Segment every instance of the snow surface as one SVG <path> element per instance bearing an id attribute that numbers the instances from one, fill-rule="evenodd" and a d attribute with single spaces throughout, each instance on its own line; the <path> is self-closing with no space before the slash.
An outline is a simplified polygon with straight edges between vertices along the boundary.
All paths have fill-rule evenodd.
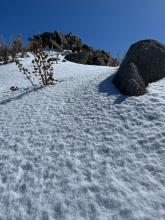
<path id="1" fill-rule="evenodd" d="M 81 65 L 67 62 L 54 65 L 55 77 L 61 82 L 53 86 L 49 86 L 42 89 L 33 89 L 18 70 L 14 63 L 0 66 L 0 220 L 112 220 L 150 220 L 165 219 L 165 85 L 165 79 L 155 83 L 150 84 L 146 95 L 139 97 L 129 97 L 123 96 L 117 91 L 112 83 L 113 76 L 117 68 Z M 22 60 L 30 69 L 31 57 Z M 8 90 L 12 86 L 19 86 L 19 90 L 15 92 Z"/>

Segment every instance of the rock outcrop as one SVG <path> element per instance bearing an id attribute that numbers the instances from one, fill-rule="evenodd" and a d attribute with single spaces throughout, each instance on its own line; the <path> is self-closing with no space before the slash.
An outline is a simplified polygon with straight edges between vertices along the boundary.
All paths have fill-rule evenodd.
<path id="1" fill-rule="evenodd" d="M 113 59 L 110 54 L 100 50 L 83 51 L 83 49 L 81 52 L 77 52 L 69 54 L 65 56 L 66 60 L 77 63 L 84 64 L 92 65 L 109 66 L 119 66 L 120 63 L 119 62 L 117 59 Z"/>
<path id="2" fill-rule="evenodd" d="M 93 48 L 87 45 L 82 43 L 81 39 L 77 36 L 71 33 L 64 35 L 63 33 L 55 31 L 56 32 L 46 32 L 42 34 L 33 36 L 34 37 L 29 38 L 30 41 L 37 40 L 41 40 L 42 42 L 43 47 L 46 47 L 51 48 L 52 46 L 51 40 L 55 41 L 60 47 L 64 50 L 72 51 L 72 55 L 71 53 L 67 54 L 65 58 L 69 61 L 84 64 L 94 65 L 111 66 L 118 66 L 120 62 L 116 59 L 112 58 L 111 54 L 106 52 L 103 50 L 96 50 Z"/>

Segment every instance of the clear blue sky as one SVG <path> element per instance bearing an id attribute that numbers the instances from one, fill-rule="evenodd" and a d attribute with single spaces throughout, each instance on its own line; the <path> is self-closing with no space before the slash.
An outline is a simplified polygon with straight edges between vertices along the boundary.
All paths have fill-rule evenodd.
<path id="1" fill-rule="evenodd" d="M 66 33 L 71 32 L 80 36 L 84 42 L 96 48 L 101 48 L 110 51 L 114 54 L 119 53 L 123 53 L 128 49 L 129 45 L 140 39 L 153 38 L 165 43 L 165 0 L 1 0 L 0 5 L 0 32 L 8 39 L 12 35 L 22 34 L 25 39 L 34 34 L 41 33 L 47 31 L 53 31 L 58 30 Z"/>

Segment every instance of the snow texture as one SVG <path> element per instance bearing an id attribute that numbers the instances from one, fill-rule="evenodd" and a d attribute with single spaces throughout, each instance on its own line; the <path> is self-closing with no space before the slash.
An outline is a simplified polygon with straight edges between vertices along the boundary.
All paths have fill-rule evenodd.
<path id="1" fill-rule="evenodd" d="M 165 79 L 149 85 L 147 94 L 140 97 L 127 97 L 122 95 L 117 91 L 112 83 L 113 76 L 117 68 L 81 65 L 68 62 L 62 62 L 54 65 L 55 77 L 60 81 L 58 84 L 40 89 L 32 88 L 14 64 L 0 65 L 0 220 L 112 220 L 152 220 L 165 219 Z M 23 59 L 23 63 L 30 68 L 31 57 Z M 17 86 L 20 90 L 13 92 L 9 91 L 10 86 Z"/>

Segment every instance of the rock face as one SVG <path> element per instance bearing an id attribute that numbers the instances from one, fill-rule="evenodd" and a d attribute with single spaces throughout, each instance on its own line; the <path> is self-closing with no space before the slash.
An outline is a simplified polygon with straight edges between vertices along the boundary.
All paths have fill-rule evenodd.
<path id="1" fill-rule="evenodd" d="M 108 66 L 109 64 L 109 62 L 112 58 L 110 54 L 102 50 L 95 50 L 94 52 L 93 50 L 89 57 L 88 62 L 88 64 L 100 65 L 104 66 Z"/>
<path id="2" fill-rule="evenodd" d="M 113 58 L 112 57 L 110 53 L 106 52 L 103 50 L 92 50 L 89 56 L 89 58 L 87 64 L 94 65 L 109 66 L 119 66 L 119 64 L 120 64 L 118 60 Z"/>
<path id="3" fill-rule="evenodd" d="M 73 53 L 72 54 L 68 53 L 67 53 L 65 58 L 70 61 L 73 62 L 84 64 L 94 65 L 111 66 L 118 66 L 120 62 L 116 59 L 112 58 L 111 54 L 106 52 L 103 50 L 96 50 L 93 48 L 87 45 L 82 43 L 81 39 L 77 36 L 71 33 L 64 35 L 63 33 L 55 31 L 56 32 L 46 32 L 40 35 L 36 35 L 28 39 L 31 41 L 40 39 L 42 42 L 43 47 L 46 47 L 51 48 L 52 46 L 51 39 L 57 43 L 64 50 L 72 51 Z"/>
<path id="4" fill-rule="evenodd" d="M 128 51 L 114 79 L 114 82 L 119 91 L 125 95 L 136 96 L 142 95 L 146 93 L 145 92 L 146 88 L 149 83 L 154 82 L 161 79 L 161 78 L 165 77 L 165 45 L 162 44 L 157 41 L 153 40 L 142 40 L 132 45 Z"/>
<path id="5" fill-rule="evenodd" d="M 78 52 L 80 53 L 72 53 L 65 56 L 65 59 L 69 61 L 82 64 L 86 64 L 88 60 L 88 54 L 83 52 Z"/>
<path id="6" fill-rule="evenodd" d="M 69 49 L 69 45 L 66 39 L 64 34 L 62 32 L 58 32 L 57 31 L 53 32 L 45 32 L 40 35 L 35 35 L 30 38 L 29 37 L 29 41 L 37 40 L 41 39 L 42 41 L 42 43 L 43 47 L 47 47 L 51 48 L 52 46 L 52 44 L 50 40 L 52 39 L 53 40 L 60 46 L 65 47 L 63 48 Z"/>
<path id="7" fill-rule="evenodd" d="M 82 64 L 94 65 L 109 66 L 119 66 L 119 61 L 115 59 L 112 58 L 110 54 L 100 50 L 96 50 L 92 49 L 89 51 L 83 50 L 79 52 L 74 53 L 66 55 L 65 58 L 69 61 Z"/>
<path id="8" fill-rule="evenodd" d="M 82 44 L 81 39 L 77 36 L 71 33 L 70 33 L 66 35 L 65 36 L 66 40 L 69 46 L 69 49 L 74 52 L 78 51 L 78 53 L 81 49 Z"/>

